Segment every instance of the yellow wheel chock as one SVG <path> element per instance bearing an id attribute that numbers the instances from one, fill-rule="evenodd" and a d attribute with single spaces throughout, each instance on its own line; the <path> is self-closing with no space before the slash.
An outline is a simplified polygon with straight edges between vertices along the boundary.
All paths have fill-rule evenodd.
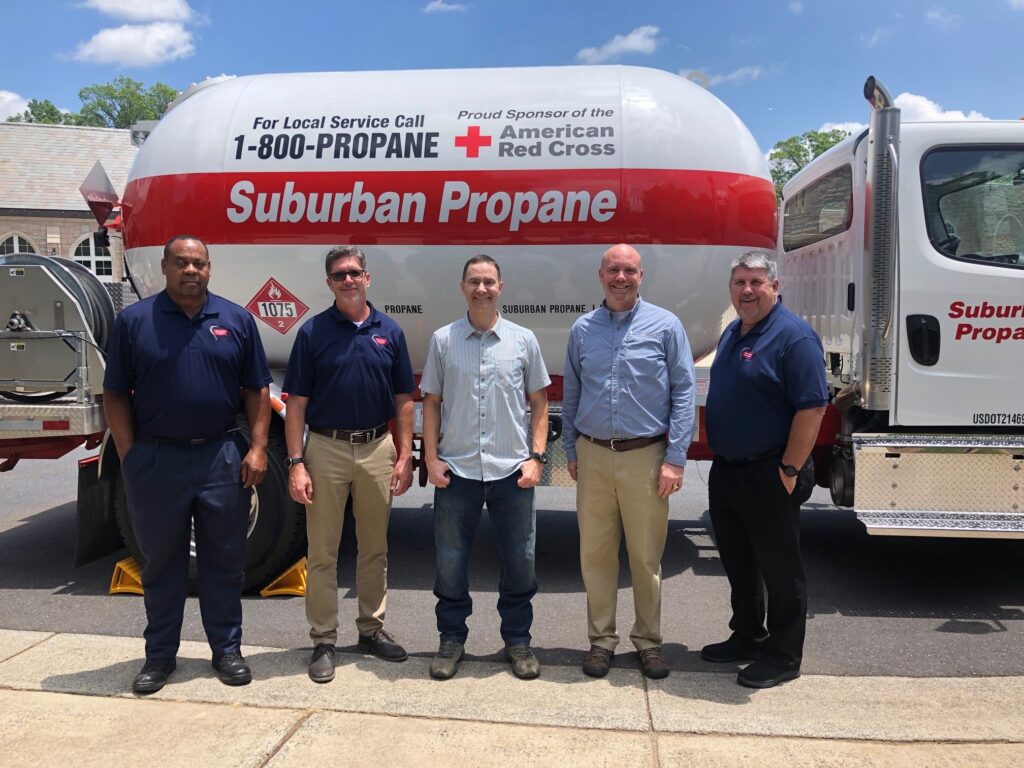
<path id="1" fill-rule="evenodd" d="M 109 590 L 109 594 L 127 593 L 142 595 L 144 591 L 141 582 L 141 567 L 134 557 L 130 556 L 116 563 L 112 576 Z"/>
<path id="2" fill-rule="evenodd" d="M 306 592 L 307 574 L 307 559 L 303 557 L 289 567 L 259 592 L 260 596 L 265 597 L 285 595 L 296 596 L 304 596 Z"/>
<path id="3" fill-rule="evenodd" d="M 304 596 L 306 591 L 307 572 L 305 556 L 289 567 L 260 591 L 260 597 L 281 596 Z M 141 582 L 141 568 L 135 558 L 130 556 L 116 563 L 109 588 L 109 594 L 128 593 L 142 595 L 144 591 Z"/>

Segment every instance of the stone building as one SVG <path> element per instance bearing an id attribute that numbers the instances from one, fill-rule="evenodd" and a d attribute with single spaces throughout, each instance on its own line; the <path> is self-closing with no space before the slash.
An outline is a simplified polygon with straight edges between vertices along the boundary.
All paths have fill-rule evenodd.
<path id="1" fill-rule="evenodd" d="M 128 172 L 138 148 L 131 143 L 131 130 L 16 123 L 0 123 L 0 255 L 18 252 L 30 252 L 73 259 L 90 269 L 104 282 L 118 282 L 124 277 L 120 234 L 111 231 L 109 248 L 98 245 L 93 237 L 98 225 L 78 189 L 97 160 L 101 161 L 117 193 L 123 194 Z"/>

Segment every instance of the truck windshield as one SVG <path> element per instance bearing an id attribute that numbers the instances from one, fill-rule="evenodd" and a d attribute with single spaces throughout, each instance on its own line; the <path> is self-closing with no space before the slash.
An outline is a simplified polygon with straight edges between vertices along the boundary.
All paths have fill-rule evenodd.
<path id="1" fill-rule="evenodd" d="M 1024 146 L 997 146 L 993 147 L 947 148 L 937 149 L 927 154 L 922 162 L 922 178 L 927 226 L 931 242 L 936 249 L 951 258 L 1002 267 L 1024 268 Z"/>

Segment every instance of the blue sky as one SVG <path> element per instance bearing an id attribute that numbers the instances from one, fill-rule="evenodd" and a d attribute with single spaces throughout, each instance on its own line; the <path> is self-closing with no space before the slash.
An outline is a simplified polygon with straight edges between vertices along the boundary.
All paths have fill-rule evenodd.
<path id="1" fill-rule="evenodd" d="M 897 98 L 906 118 L 982 116 L 995 119 L 1024 117 L 1024 0 L 918 1 L 760 0 L 693 2 L 686 0 L 362 0 L 5 0 L 2 6 L 4 48 L 0 64 L 0 119 L 23 108 L 29 98 L 49 99 L 62 108 L 79 109 L 78 89 L 125 74 L 148 84 L 160 81 L 181 89 L 210 75 L 297 71 L 559 65 L 586 63 L 619 63 L 652 67 L 685 74 L 695 69 L 707 75 L 710 89 L 744 120 L 765 152 L 777 141 L 810 129 L 866 122 L 868 109 L 859 94 L 866 75 L 876 74 Z"/>

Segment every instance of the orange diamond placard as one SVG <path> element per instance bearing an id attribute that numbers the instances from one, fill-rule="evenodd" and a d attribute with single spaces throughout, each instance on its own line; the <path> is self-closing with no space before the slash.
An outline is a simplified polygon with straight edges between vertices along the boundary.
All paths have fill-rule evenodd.
<path id="1" fill-rule="evenodd" d="M 252 314 L 280 333 L 285 334 L 309 311 L 309 307 L 303 303 L 272 277 L 264 285 L 256 294 L 245 307 Z"/>

